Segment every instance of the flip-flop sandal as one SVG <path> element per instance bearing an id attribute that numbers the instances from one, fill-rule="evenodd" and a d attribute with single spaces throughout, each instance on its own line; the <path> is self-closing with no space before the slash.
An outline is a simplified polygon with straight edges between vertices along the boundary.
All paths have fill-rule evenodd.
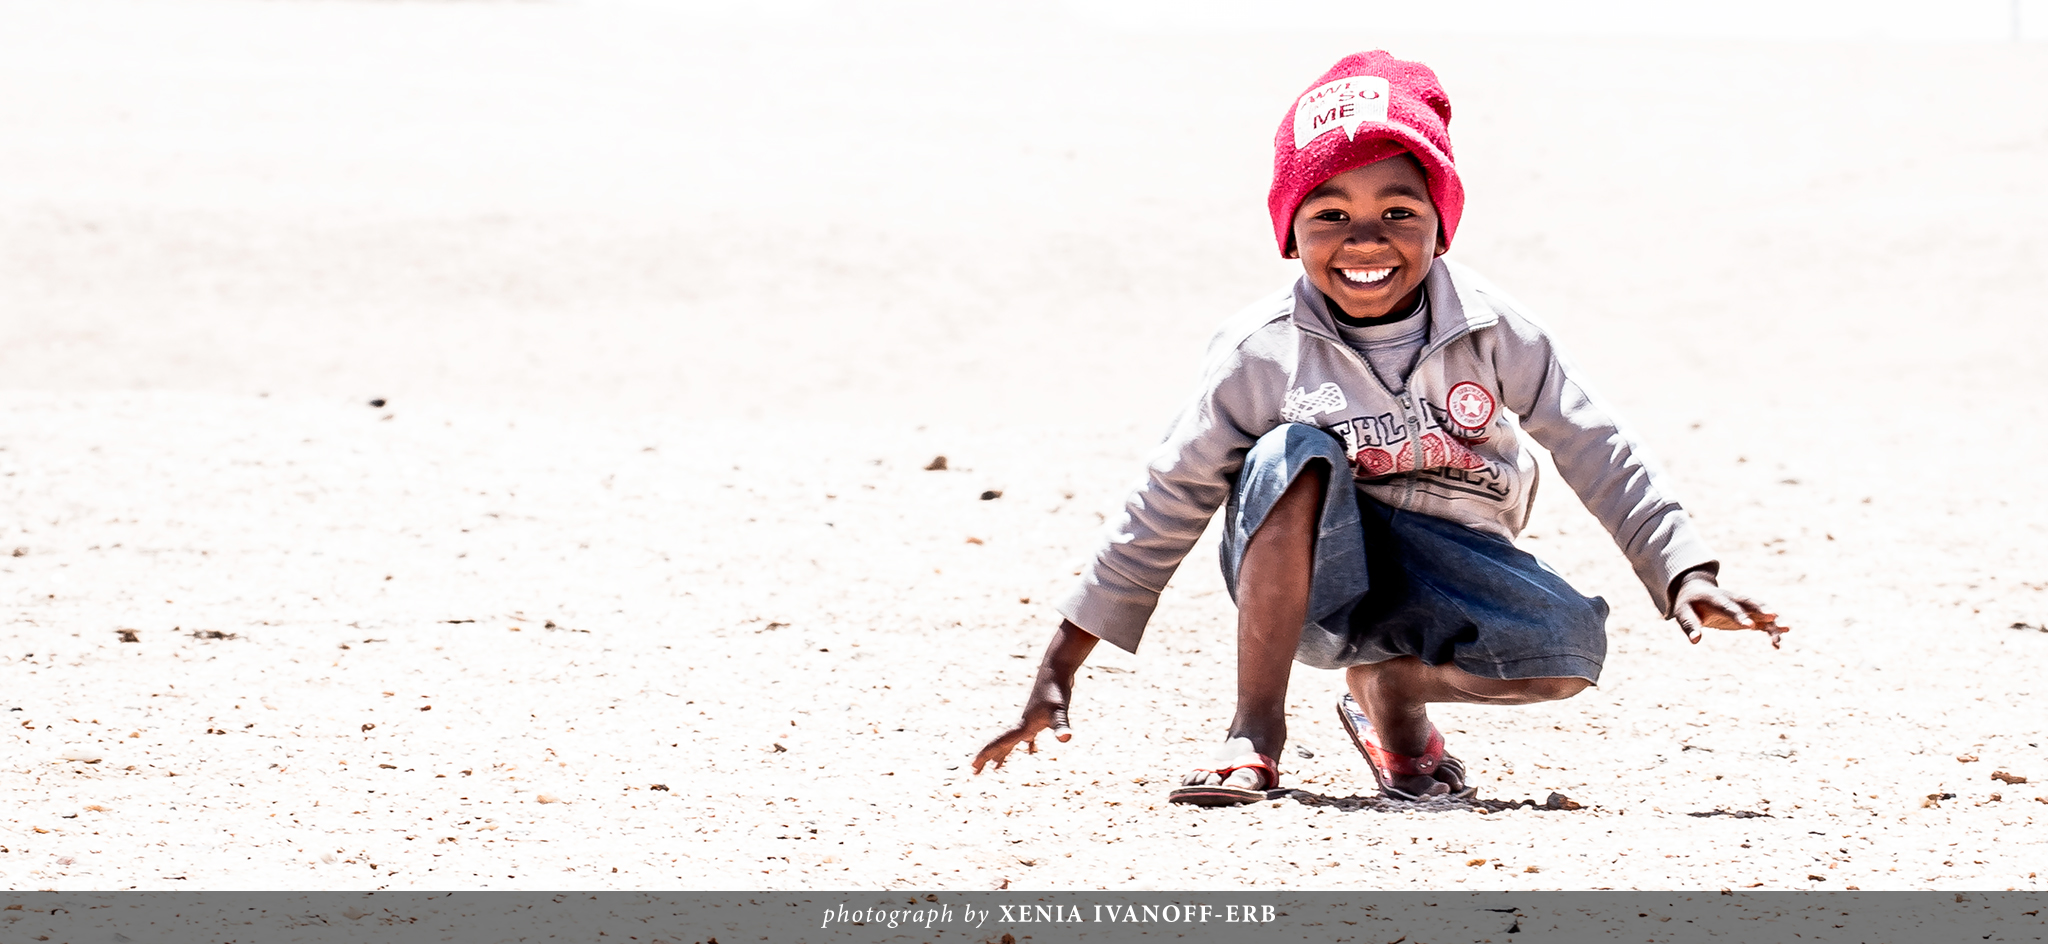
<path id="1" fill-rule="evenodd" d="M 1277 764 L 1271 757 L 1248 752 L 1221 768 L 1196 768 L 1190 775 L 1212 773 L 1218 775 L 1219 783 L 1214 785 L 1187 785 L 1174 789 L 1169 795 L 1169 802 L 1201 806 L 1223 806 L 1250 803 L 1266 799 L 1266 791 L 1278 785 L 1279 773 Z M 1237 770 L 1250 769 L 1261 773 L 1261 785 L 1257 789 L 1222 784 Z"/>
<path id="2" fill-rule="evenodd" d="M 1426 749 L 1421 756 L 1400 755 L 1382 748 L 1370 721 L 1351 695 L 1347 692 L 1338 701 L 1337 708 L 1340 719 L 1355 745 L 1367 761 L 1382 795 L 1405 801 L 1417 801 L 1430 798 L 1393 787 L 1389 782 L 1392 776 L 1432 776 L 1439 771 L 1447 771 L 1466 787 L 1455 792 L 1435 795 L 1456 799 L 1471 798 L 1476 792 L 1476 787 L 1467 782 L 1464 768 L 1458 759 L 1444 753 L 1444 741 L 1439 731 L 1432 724 Z"/>

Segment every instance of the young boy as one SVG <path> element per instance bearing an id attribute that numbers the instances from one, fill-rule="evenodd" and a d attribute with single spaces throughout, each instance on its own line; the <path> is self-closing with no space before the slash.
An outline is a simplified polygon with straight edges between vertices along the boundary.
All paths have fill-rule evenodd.
<path id="1" fill-rule="evenodd" d="M 1339 714 L 1387 796 L 1405 799 L 1472 793 L 1426 712 L 1430 702 L 1517 704 L 1568 698 L 1597 680 L 1605 653 L 1606 602 L 1581 596 L 1559 575 L 1511 543 L 1529 515 L 1538 470 L 1522 439 L 1525 432 L 1551 452 L 1560 473 L 1615 539 L 1661 611 L 1698 644 L 1702 627 L 1786 632 L 1766 607 L 1717 586 L 1718 564 L 1638 444 L 1592 394 L 1537 320 L 1470 270 L 1440 260 L 1455 234 L 1465 199 L 1446 130 L 1451 108 L 1432 70 L 1376 51 L 1344 58 L 1297 99 L 1278 131 L 1269 206 L 1280 252 L 1303 263 L 1302 277 L 1229 321 L 1211 343 L 1198 396 L 1179 416 L 1077 587 L 1057 605 L 1065 619 L 1049 643 L 1021 719 L 977 754 L 976 772 L 1047 730 L 1066 742 L 1073 675 L 1099 638 L 1134 652 L 1161 591 L 1218 507 L 1227 505 L 1221 569 L 1239 609 L 1237 707 L 1222 749 L 1170 795 L 1174 802 L 1210 805 L 1255 802 L 1278 783 L 1290 660 L 1347 673 Z"/>

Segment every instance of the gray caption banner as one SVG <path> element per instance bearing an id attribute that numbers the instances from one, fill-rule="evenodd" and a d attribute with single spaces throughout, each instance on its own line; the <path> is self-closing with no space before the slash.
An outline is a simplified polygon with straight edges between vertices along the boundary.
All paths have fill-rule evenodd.
<path id="1" fill-rule="evenodd" d="M 1535 944 L 1539 942 L 1875 942 L 2048 941 L 2047 893 L 2039 892 L 1175 892 L 402 892 L 46 892 L 0 891 L 0 941 L 59 944 L 246 944 L 250 942 L 520 942 L 601 941 L 617 944 L 960 942 L 964 944 L 1054 944 L 1058 942 L 1356 942 L 1360 944 Z"/>

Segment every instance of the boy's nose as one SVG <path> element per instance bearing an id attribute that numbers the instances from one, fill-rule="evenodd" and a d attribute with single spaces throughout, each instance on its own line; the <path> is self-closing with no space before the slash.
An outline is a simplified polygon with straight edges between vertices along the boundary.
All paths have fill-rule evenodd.
<path id="1" fill-rule="evenodd" d="M 1354 220 L 1346 242 L 1378 244 L 1386 242 L 1386 230 L 1383 222 L 1377 218 Z"/>

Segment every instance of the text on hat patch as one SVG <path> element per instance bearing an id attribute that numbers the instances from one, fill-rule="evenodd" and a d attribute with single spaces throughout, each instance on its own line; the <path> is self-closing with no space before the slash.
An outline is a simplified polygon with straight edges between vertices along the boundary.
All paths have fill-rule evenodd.
<path id="1" fill-rule="evenodd" d="M 1389 81 L 1381 76 L 1361 75 L 1334 80 L 1306 93 L 1298 102 L 1294 119 L 1295 148 L 1299 149 L 1323 134 L 1342 127 L 1348 139 L 1355 138 L 1356 130 L 1366 122 L 1386 122 L 1389 97 Z"/>

